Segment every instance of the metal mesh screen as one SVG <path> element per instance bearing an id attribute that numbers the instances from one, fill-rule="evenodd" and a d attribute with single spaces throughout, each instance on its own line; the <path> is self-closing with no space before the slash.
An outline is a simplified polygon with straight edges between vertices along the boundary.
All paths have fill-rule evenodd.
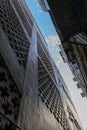
<path id="1" fill-rule="evenodd" d="M 45 68 L 39 59 L 38 60 L 38 78 L 39 82 L 38 80 L 39 84 L 39 96 L 40 96 L 42 100 L 50 110 L 50 111 L 61 125 L 64 129 L 65 130 L 70 130 L 69 127 L 66 117 L 64 109 L 62 102 L 61 97 L 58 90 L 55 85 L 53 81 L 49 75 Z"/>
<path id="2" fill-rule="evenodd" d="M 19 88 L 18 90 L 16 83 L 15 85 L 15 82 L 9 72 L 3 59 L 1 55 L 0 56 L 0 111 L 2 111 L 5 115 L 6 116 L 10 119 L 15 122 L 17 122 L 18 117 L 19 109 L 21 98 L 21 93 L 19 92 Z M 1 117 L 0 118 L 0 129 L 3 130 L 7 130 L 6 128 L 13 130 L 14 129 L 9 128 L 11 127 L 11 123 L 10 125 L 9 121 L 3 119 L 5 118 Z"/>
<path id="3" fill-rule="evenodd" d="M 29 43 L 23 30 L 20 23 L 19 22 L 19 21 L 9 1 L 10 0 L 0 0 L 0 24 L 2 28 L 6 34 L 9 40 L 9 42 L 15 53 L 20 64 L 23 65 L 24 69 L 26 66 L 27 60 L 29 48 Z"/>

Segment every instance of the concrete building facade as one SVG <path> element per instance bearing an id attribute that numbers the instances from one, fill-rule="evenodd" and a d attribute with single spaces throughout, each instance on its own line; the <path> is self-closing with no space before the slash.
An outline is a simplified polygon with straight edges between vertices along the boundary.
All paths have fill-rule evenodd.
<path id="1" fill-rule="evenodd" d="M 60 54 L 65 64 L 66 63 L 67 63 L 72 72 L 72 73 L 74 76 L 73 80 L 76 82 L 77 88 L 82 90 L 81 95 L 83 97 L 87 97 L 86 86 L 86 84 L 85 79 L 86 81 L 86 77 L 84 74 L 84 77 L 82 72 L 81 74 L 80 66 L 79 68 L 78 63 L 71 49 L 67 49 L 69 48 L 64 46 L 66 45 L 61 46 L 63 45 L 59 45 L 60 49 Z M 74 53 L 75 51 L 77 52 L 75 53 L 80 53 L 75 50 L 74 48 Z M 75 45 L 73 45 L 73 47 L 78 47 Z M 65 44 L 67 44 L 66 42 Z"/>
<path id="2" fill-rule="evenodd" d="M 86 46 L 84 48 L 84 44 L 85 46 L 87 41 L 87 35 L 84 33 L 80 33 L 82 34 L 79 34 L 73 37 L 71 40 L 72 41 L 80 45 L 73 44 L 71 45 L 72 51 L 71 53 L 73 53 L 74 57 L 72 61 L 71 61 L 73 64 L 73 61 L 76 61 L 76 63 L 80 72 L 81 73 L 77 75 L 81 77 L 82 77 L 82 78 L 84 82 L 84 84 L 85 85 L 80 85 L 83 92 L 82 95 L 82 97 L 87 97 L 87 57 L 86 50 Z M 83 84 L 83 82 L 81 82 L 82 84 Z"/>
<path id="3" fill-rule="evenodd" d="M 30 12 L 24 0 L 0 0 L 0 130 L 16 130 L 14 129 L 22 130 L 83 130 L 82 126 L 77 113 L 71 100 L 67 87 L 64 82 L 57 68 L 50 55 L 45 41 L 41 33 Z"/>
<path id="4" fill-rule="evenodd" d="M 83 0 L 84 1 L 66 1 L 66 2 L 63 0 L 60 1 L 56 0 L 53 1 L 49 0 L 39 0 L 41 6 L 44 11 L 48 11 L 52 19 L 53 23 L 55 27 L 55 29 L 60 37 L 63 47 L 64 50 L 66 54 L 66 56 L 63 55 L 65 55 L 62 49 L 60 53 L 64 61 L 68 59 L 68 62 L 67 62 L 71 69 L 75 77 L 77 82 L 78 82 L 77 86 L 82 89 L 82 94 L 81 92 L 82 97 L 87 97 L 87 49 L 87 30 L 86 32 L 87 24 L 86 18 L 87 14 L 87 9 L 86 5 L 87 5 L 85 2 L 87 2 L 87 1 Z M 68 58 L 66 59 L 65 59 L 67 55 Z M 74 67 L 77 66 L 79 67 Z"/>

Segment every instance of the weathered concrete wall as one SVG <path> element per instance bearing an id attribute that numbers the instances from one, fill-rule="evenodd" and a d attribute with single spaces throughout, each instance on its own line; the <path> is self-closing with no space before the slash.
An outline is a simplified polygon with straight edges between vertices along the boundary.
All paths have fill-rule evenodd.
<path id="1" fill-rule="evenodd" d="M 40 111 L 39 116 L 40 114 L 40 130 L 63 130 L 63 129 L 56 119 L 55 118 L 54 116 L 46 106 L 41 100 L 40 98 L 39 100 L 39 107 Z"/>
<path id="2" fill-rule="evenodd" d="M 38 121 L 37 123 L 38 117 L 38 69 L 37 64 L 38 66 L 37 62 L 38 64 L 37 59 L 37 46 L 36 31 L 33 27 L 33 31 L 31 41 L 30 49 L 28 58 L 26 71 L 24 85 L 24 95 L 23 97 L 21 111 L 22 115 L 20 117 L 21 122 L 22 122 L 21 124 L 24 129 L 27 130 L 29 129 L 30 130 L 38 128 Z"/>
<path id="3" fill-rule="evenodd" d="M 46 106 L 41 100 L 38 95 L 38 71 L 37 54 L 37 36 L 35 28 L 33 28 L 33 30 L 32 37 L 30 42 L 31 44 L 30 46 L 28 58 L 26 70 L 20 65 L 14 52 L 9 43 L 9 42 L 8 38 L 0 26 L 0 52 L 3 57 L 6 64 L 10 72 L 18 87 L 22 93 L 21 105 L 20 108 L 19 121 L 19 125 L 25 130 L 59 130 L 57 129 L 62 130 L 62 129 L 58 122 L 57 121 Z"/>
<path id="4" fill-rule="evenodd" d="M 32 35 L 30 48 L 29 55 L 28 59 L 26 72 L 24 84 L 24 95 L 22 101 L 21 110 L 19 118 L 19 123 L 24 130 L 59 130 L 57 129 L 62 130 L 61 126 L 60 125 L 54 117 L 53 114 L 51 114 L 50 110 L 47 108 L 45 104 L 44 105 L 38 95 L 38 73 L 37 50 L 37 37 L 35 28 L 34 27 Z"/>
<path id="5" fill-rule="evenodd" d="M 12 49 L 10 42 L 7 36 L 4 32 L 0 26 L 0 54 L 2 55 L 5 62 L 11 74 L 17 85 L 17 86 L 21 92 L 22 95 L 20 107 L 19 118 L 18 122 L 19 126 L 21 126 L 23 130 L 64 130 L 60 124 L 58 122 L 54 116 L 44 103 L 40 98 L 38 92 L 39 94 L 38 83 L 38 63 L 37 44 L 37 32 L 40 33 L 40 32 L 36 24 L 32 21 L 34 26 L 33 26 L 32 30 L 32 34 L 31 39 L 29 36 L 27 32 L 28 30 L 24 27 L 23 22 L 19 16 L 17 11 L 12 4 L 12 7 L 14 9 L 19 21 L 19 25 L 21 25 L 23 30 L 22 34 L 24 32 L 24 33 L 26 37 L 24 37 L 30 44 L 30 46 L 28 54 L 27 64 L 25 70 L 21 64 L 19 64 L 15 51 L 19 51 L 17 50 L 19 49 L 15 50 L 14 48 Z M 40 44 L 44 44 L 45 41 L 44 40 L 41 34 L 40 35 L 41 37 L 43 42 Z M 18 43 L 18 47 L 20 45 L 20 47 L 23 46 L 19 44 Z M 20 42 L 22 42 L 19 37 Z M 11 30 L 14 31 L 15 31 L 15 29 Z M 16 44 L 16 43 L 13 42 L 13 44 Z M 73 130 L 72 128 L 69 130 Z M 9 34 L 12 33 L 11 31 Z M 23 58 L 22 56 L 20 59 Z M 50 76 L 51 78 L 53 77 L 51 76 Z M 12 1 L 10 0 L 11 2 L 12 3 Z M 26 44 L 26 42 L 24 43 Z M 26 46 L 28 45 L 24 45 Z M 28 16 L 27 17 L 28 19 Z M 56 74 L 56 71 L 55 72 Z"/>
<path id="6" fill-rule="evenodd" d="M 8 67 L 11 74 L 18 86 L 21 92 L 22 92 L 24 84 L 24 75 L 25 77 L 24 68 L 20 65 L 19 65 L 16 55 L 15 56 L 14 52 L 9 43 L 8 38 L 0 26 L 0 52 L 4 59 L 6 63 L 7 67 Z"/>
<path id="7" fill-rule="evenodd" d="M 16 83 L 20 90 L 22 90 L 23 93 L 22 94 L 21 104 L 19 118 L 19 127 L 20 125 L 23 129 L 24 130 L 63 130 L 63 129 L 54 116 L 47 107 L 42 101 L 39 97 L 38 94 L 38 64 L 37 47 L 37 33 L 35 28 L 33 27 L 32 35 L 30 43 L 31 43 L 30 46 L 28 58 L 27 65 L 25 72 L 24 71 L 23 67 L 20 65 L 19 64 L 12 48 L 10 47 L 8 39 L 5 34 L 2 30 L 3 29 L 0 29 L 1 33 L 0 34 L 0 52 L 2 55 L 6 63 L 8 68 Z M 73 130 L 73 126 L 71 126 L 71 130 Z M 65 108 L 66 110 L 67 112 L 67 108 Z M 68 115 L 67 118 L 68 120 Z"/>

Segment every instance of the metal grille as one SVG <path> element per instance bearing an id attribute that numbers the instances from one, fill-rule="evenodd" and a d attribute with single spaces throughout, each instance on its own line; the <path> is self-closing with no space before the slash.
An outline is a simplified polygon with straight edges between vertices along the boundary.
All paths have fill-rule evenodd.
<path id="1" fill-rule="evenodd" d="M 12 0 L 16 9 L 17 10 L 20 17 L 23 23 L 23 24 L 27 31 L 30 37 L 31 37 L 32 33 L 33 22 L 32 21 L 29 16 L 29 15 L 26 10 L 26 7 L 25 9 L 22 1 L 19 2 L 22 4 L 22 8 L 24 9 L 24 12 L 21 10 L 21 7 L 18 1 L 16 0 Z M 27 16 L 28 20 L 26 19 L 25 15 Z M 23 13 L 25 12 L 25 14 Z"/>
<path id="2" fill-rule="evenodd" d="M 78 130 L 81 130 L 81 128 L 74 116 L 70 108 L 67 106 L 67 110 L 69 115 L 69 118 L 76 127 Z"/>
<path id="3" fill-rule="evenodd" d="M 39 59 L 38 60 L 38 78 L 39 82 L 38 80 L 39 84 L 39 96 L 40 96 L 42 100 L 50 110 L 51 114 L 52 112 L 54 116 L 64 129 L 65 130 L 70 130 L 69 127 L 66 117 L 64 109 L 62 102 L 61 97 L 58 90 L 55 85 L 53 81 L 49 75 L 45 68 Z"/>
<path id="4" fill-rule="evenodd" d="M 19 109 L 21 98 L 21 94 L 18 89 L 15 83 L 15 82 L 11 76 L 2 57 L 0 54 L 0 111 L 2 111 L 6 116 L 12 120 L 12 121 L 17 122 L 18 117 Z M 9 130 L 11 130 L 9 129 L 14 130 L 10 128 L 11 126 L 9 125 L 11 125 L 6 119 L 5 121 L 3 117 L 0 117 L 0 129 L 3 130 L 7 130 L 7 127 Z"/>
<path id="5" fill-rule="evenodd" d="M 40 35 L 37 31 L 37 40 L 39 41 L 37 41 L 39 45 L 40 43 L 45 52 L 48 58 L 50 59 L 49 53 L 46 47 L 48 45 L 44 45 L 47 44 L 46 41 L 45 41 L 43 36 L 41 35 L 40 37 Z"/>
<path id="6" fill-rule="evenodd" d="M 9 40 L 9 42 L 15 53 L 20 64 L 23 65 L 24 69 L 26 66 L 27 60 L 29 48 L 29 43 L 23 30 L 14 11 L 9 1 L 10 0 L 0 0 L 0 24 L 7 36 Z"/>
<path id="7" fill-rule="evenodd" d="M 51 63 L 45 53 L 40 44 L 39 43 L 37 44 L 38 48 L 38 53 L 43 62 L 47 68 L 49 72 L 55 81 L 55 78 L 53 70 Z"/>
<path id="8" fill-rule="evenodd" d="M 0 124 L 0 129 L 3 130 L 24 130 L 22 128 L 17 125 L 17 124 L 12 121 L 4 114 L 0 111 L 0 119 L 2 122 L 2 124 Z"/>

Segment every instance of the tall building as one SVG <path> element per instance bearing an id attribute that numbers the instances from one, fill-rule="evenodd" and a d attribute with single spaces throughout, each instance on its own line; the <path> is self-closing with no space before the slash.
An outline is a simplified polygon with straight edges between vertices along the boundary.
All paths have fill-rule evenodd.
<path id="1" fill-rule="evenodd" d="M 65 64 L 66 63 L 67 63 L 72 72 L 72 73 L 74 76 L 73 80 L 76 82 L 77 88 L 82 90 L 81 95 L 83 97 L 87 97 L 86 86 L 86 81 L 85 83 L 86 78 L 85 75 L 83 76 L 78 65 L 78 62 L 77 62 L 73 53 L 71 49 L 69 49 L 68 43 L 64 43 L 66 44 L 63 44 L 63 47 L 61 43 L 61 45 L 59 45 L 60 50 L 60 54 Z M 85 80 L 84 78 L 85 76 Z"/>
<path id="2" fill-rule="evenodd" d="M 86 53 L 87 45 L 87 9 L 87 4 L 85 0 L 79 1 L 73 0 L 75 1 L 71 1 L 65 0 L 67 1 L 61 0 L 62 1 L 56 0 L 53 1 L 49 0 L 39 0 L 41 6 L 44 11 L 48 11 L 52 19 L 54 25 L 57 32 L 60 37 L 63 47 L 64 50 L 66 54 L 68 61 L 68 63 L 75 77 L 77 82 L 78 82 L 77 86 L 82 89 L 83 92 L 81 93 L 82 97 L 87 97 L 87 51 Z M 64 61 L 65 59 L 63 49 L 60 53 L 63 59 Z"/>
<path id="3" fill-rule="evenodd" d="M 75 108 L 73 104 L 68 90 L 66 85 L 63 80 L 48 50 L 47 45 L 41 33 L 30 12 L 24 0 L 0 0 L 0 129 L 3 130 L 16 130 L 14 129 L 23 130 L 78 130 L 83 130 L 82 126 Z"/>
<path id="4" fill-rule="evenodd" d="M 86 41 L 87 37 L 86 34 L 83 33 L 79 34 L 73 37 L 71 40 L 76 43 L 80 45 L 73 44 L 71 45 L 70 46 L 69 43 L 65 43 L 63 44 L 68 44 L 68 45 L 70 49 L 71 50 L 67 50 L 72 52 L 70 52 L 72 58 L 71 59 L 71 63 L 75 69 L 74 63 L 76 63 L 78 67 L 79 68 L 75 70 L 79 70 L 80 74 L 78 72 L 78 76 L 80 76 L 83 81 L 82 83 L 81 81 L 82 84 L 83 84 L 83 83 L 84 81 L 84 84 L 85 85 L 81 85 L 80 85 L 83 92 L 82 94 L 83 98 L 84 96 L 87 97 L 87 54 L 86 50 L 87 48 L 84 46 L 82 45 L 86 45 L 87 39 Z M 68 57 L 69 57 L 69 53 L 66 53 Z"/>

